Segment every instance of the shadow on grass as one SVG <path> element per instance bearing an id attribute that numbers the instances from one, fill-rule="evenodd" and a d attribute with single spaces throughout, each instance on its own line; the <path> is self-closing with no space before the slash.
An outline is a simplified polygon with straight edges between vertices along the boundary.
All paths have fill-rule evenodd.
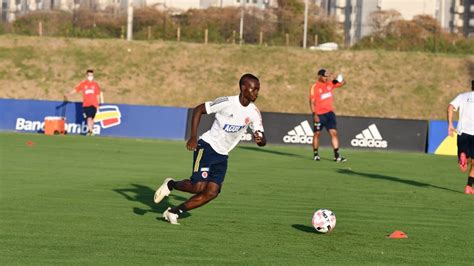
<path id="1" fill-rule="evenodd" d="M 358 176 L 366 178 L 377 179 L 385 180 L 402 183 L 408 185 L 410 185 L 420 187 L 429 187 L 448 191 L 458 193 L 463 193 L 460 191 L 458 191 L 447 188 L 416 181 L 407 179 L 403 179 L 398 177 L 383 175 L 379 174 L 365 173 L 344 169 L 338 169 L 337 172 L 343 174 L 354 176 Z"/>
<path id="2" fill-rule="evenodd" d="M 188 199 L 183 197 L 171 194 L 169 197 L 165 197 L 159 204 L 155 204 L 153 200 L 155 190 L 149 187 L 137 184 L 131 184 L 131 188 L 116 189 L 112 190 L 121 195 L 126 199 L 130 201 L 135 201 L 141 203 L 148 208 L 134 207 L 132 212 L 138 215 L 144 215 L 147 213 L 155 213 L 160 215 L 157 219 L 160 220 L 164 220 L 161 215 L 168 207 L 174 207 L 174 205 L 170 204 L 169 199 L 171 197 L 177 200 L 184 201 Z M 185 212 L 180 218 L 185 218 L 190 216 L 189 212 Z"/>
<path id="3" fill-rule="evenodd" d="M 298 154 L 277 151 L 265 149 L 263 148 L 254 147 L 244 146 L 239 146 L 238 148 L 240 149 L 258 152 L 268 153 L 278 155 L 293 157 L 306 158 L 311 158 L 309 157 Z"/>
<path id="4" fill-rule="evenodd" d="M 307 232 L 305 233 L 319 234 L 323 235 L 325 233 L 321 233 L 315 230 L 314 227 L 300 224 L 292 224 L 294 225 L 290 225 L 295 229 L 296 229 L 300 231 Z"/>

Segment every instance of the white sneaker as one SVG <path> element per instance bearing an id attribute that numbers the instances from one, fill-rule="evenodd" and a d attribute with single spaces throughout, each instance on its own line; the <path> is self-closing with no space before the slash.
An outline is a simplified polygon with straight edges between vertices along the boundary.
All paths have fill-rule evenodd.
<path id="1" fill-rule="evenodd" d="M 162 201 L 164 197 L 169 196 L 170 192 L 170 191 L 168 188 L 167 183 L 172 180 L 175 180 L 171 178 L 166 178 L 163 182 L 161 186 L 157 189 L 154 195 L 154 202 L 157 204 Z"/>
<path id="2" fill-rule="evenodd" d="M 171 224 L 175 225 L 179 225 L 178 221 L 177 223 L 178 215 L 170 212 L 168 211 L 172 208 L 169 207 L 163 214 L 164 219 L 167 221 Z"/>

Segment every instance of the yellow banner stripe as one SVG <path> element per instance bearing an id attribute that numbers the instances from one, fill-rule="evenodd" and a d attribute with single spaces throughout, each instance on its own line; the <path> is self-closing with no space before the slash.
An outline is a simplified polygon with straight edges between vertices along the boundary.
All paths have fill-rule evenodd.
<path id="1" fill-rule="evenodd" d="M 194 172 L 198 172 L 199 168 L 199 164 L 203 154 L 203 151 L 205 150 L 201 149 L 200 149 L 197 156 L 195 163 L 194 170 Z"/>
<path id="2" fill-rule="evenodd" d="M 100 112 L 96 114 L 95 120 L 96 122 L 99 121 L 111 118 L 119 118 L 121 116 L 119 112 L 115 111 L 110 111 L 112 112 Z"/>

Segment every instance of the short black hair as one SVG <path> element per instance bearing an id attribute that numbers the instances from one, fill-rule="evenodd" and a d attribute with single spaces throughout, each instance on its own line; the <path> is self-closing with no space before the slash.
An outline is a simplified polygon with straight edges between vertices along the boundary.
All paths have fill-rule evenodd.
<path id="1" fill-rule="evenodd" d="M 94 73 L 95 72 L 91 69 L 87 69 L 86 74 L 90 73 Z"/>
<path id="2" fill-rule="evenodd" d="M 322 76 L 326 77 L 327 73 L 327 70 L 325 69 L 320 69 L 318 72 L 318 76 Z"/>
<path id="3" fill-rule="evenodd" d="M 251 80 L 259 81 L 259 79 L 255 76 L 249 73 L 246 73 L 248 74 L 244 74 L 240 79 L 239 82 L 239 86 L 241 89 L 243 85 L 247 82 Z"/>

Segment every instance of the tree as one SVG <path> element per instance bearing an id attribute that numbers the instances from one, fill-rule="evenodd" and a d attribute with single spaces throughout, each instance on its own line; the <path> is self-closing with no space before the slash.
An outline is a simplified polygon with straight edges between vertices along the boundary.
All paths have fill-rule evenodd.
<path id="1" fill-rule="evenodd" d="M 372 35 L 375 37 L 384 38 L 382 37 L 388 36 L 387 35 L 390 25 L 393 25 L 393 23 L 402 19 L 401 14 L 397 11 L 392 9 L 390 10 L 381 10 L 373 12 L 369 15 L 369 25 L 372 27 L 373 31 Z"/>

